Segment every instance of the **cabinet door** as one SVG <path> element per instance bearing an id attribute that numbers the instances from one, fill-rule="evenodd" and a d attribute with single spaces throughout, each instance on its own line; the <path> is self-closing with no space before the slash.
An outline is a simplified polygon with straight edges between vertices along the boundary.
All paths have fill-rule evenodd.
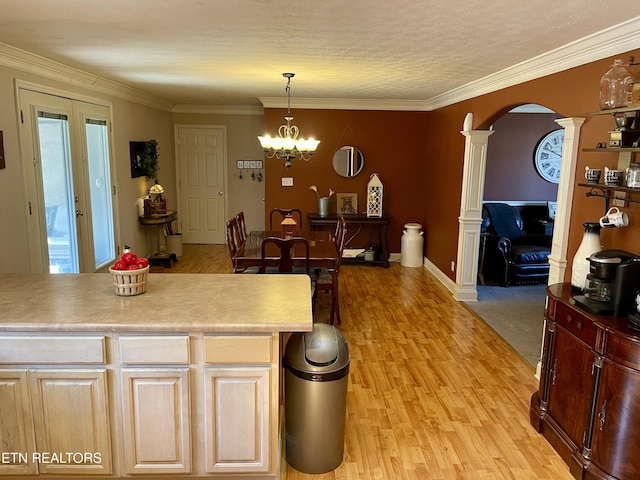
<path id="1" fill-rule="evenodd" d="M 594 429 L 591 460 L 603 470 L 616 478 L 623 479 L 633 479 L 640 478 L 640 430 L 638 426 L 640 422 L 640 372 L 616 364 L 605 359 L 596 403 L 597 415 Z"/>
<path id="2" fill-rule="evenodd" d="M 214 367 L 205 369 L 205 444 L 206 472 L 211 473 L 269 472 L 270 444 L 270 365 L 253 367 L 223 368 Z"/>
<path id="3" fill-rule="evenodd" d="M 190 473 L 191 469 L 189 388 L 189 368 L 140 368 L 140 369 L 122 369 L 124 436 L 124 445 L 126 468 L 127 474 L 143 474 L 147 473 L 162 474 Z"/>
<path id="4" fill-rule="evenodd" d="M 0 475 L 32 475 L 37 473 L 37 464 L 32 461 L 31 454 L 36 450 L 30 402 L 28 392 L 27 370 L 0 370 L 0 440 L 2 460 L 0 464 Z"/>
<path id="5" fill-rule="evenodd" d="M 547 410 L 549 415 L 555 420 L 578 447 L 583 447 L 583 440 L 590 412 L 590 402 L 592 398 L 594 383 L 592 372 L 592 366 L 595 360 L 595 355 L 590 348 L 576 338 L 563 328 L 557 325 L 554 337 L 553 351 L 549 366 L 550 378 L 548 378 L 548 401 Z"/>
<path id="6" fill-rule="evenodd" d="M 66 369 L 44 370 L 35 369 L 29 372 L 35 431 L 40 458 L 39 471 L 43 474 L 62 474 L 89 475 L 111 473 L 111 455 L 108 408 L 105 369 Z"/>

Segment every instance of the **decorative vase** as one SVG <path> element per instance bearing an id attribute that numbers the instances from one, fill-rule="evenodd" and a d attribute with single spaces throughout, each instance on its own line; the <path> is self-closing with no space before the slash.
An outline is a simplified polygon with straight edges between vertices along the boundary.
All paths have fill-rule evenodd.
<path id="1" fill-rule="evenodd" d="M 588 259 L 592 254 L 603 249 L 602 248 L 600 237 L 600 224 L 593 222 L 587 222 L 583 224 L 585 230 L 579 247 L 573 259 L 572 268 L 571 284 L 573 288 L 578 290 L 583 292 L 587 282 L 587 276 L 590 270 L 590 263 Z"/>
<path id="2" fill-rule="evenodd" d="M 324 217 L 329 216 L 330 212 L 330 196 L 326 196 L 328 197 L 319 197 L 318 200 L 318 213 L 320 217 Z"/>

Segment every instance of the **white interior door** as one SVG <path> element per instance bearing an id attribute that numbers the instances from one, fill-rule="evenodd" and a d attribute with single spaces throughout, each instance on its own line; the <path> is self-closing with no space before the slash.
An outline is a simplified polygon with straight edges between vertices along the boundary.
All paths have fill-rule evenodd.
<path id="1" fill-rule="evenodd" d="M 177 126 L 177 171 L 179 195 L 179 217 L 184 243 L 211 244 L 225 244 L 225 203 L 226 193 L 225 170 L 226 155 L 225 140 L 225 127 L 221 126 L 202 127 L 198 126 Z"/>

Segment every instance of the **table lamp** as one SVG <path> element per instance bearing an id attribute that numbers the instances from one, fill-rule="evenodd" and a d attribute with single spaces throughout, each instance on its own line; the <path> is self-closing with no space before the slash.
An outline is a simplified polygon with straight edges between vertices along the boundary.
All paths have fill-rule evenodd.
<path id="1" fill-rule="evenodd" d="M 150 187 L 149 192 L 149 196 L 151 199 L 152 209 L 153 213 L 157 213 L 159 214 L 166 213 L 166 202 L 161 195 L 164 193 L 164 189 L 160 183 L 156 183 Z"/>

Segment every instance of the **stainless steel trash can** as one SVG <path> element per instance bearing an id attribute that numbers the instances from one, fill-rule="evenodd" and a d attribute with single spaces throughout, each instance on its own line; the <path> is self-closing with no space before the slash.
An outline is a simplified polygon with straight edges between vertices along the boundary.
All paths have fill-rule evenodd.
<path id="1" fill-rule="evenodd" d="M 343 459 L 347 385 L 350 360 L 347 343 L 340 331 L 332 325 L 316 323 L 311 332 L 295 333 L 291 336 L 287 344 L 283 361 L 285 372 L 285 409 L 286 455 L 287 462 L 298 471 L 315 474 L 332 471 L 340 465 Z"/>

